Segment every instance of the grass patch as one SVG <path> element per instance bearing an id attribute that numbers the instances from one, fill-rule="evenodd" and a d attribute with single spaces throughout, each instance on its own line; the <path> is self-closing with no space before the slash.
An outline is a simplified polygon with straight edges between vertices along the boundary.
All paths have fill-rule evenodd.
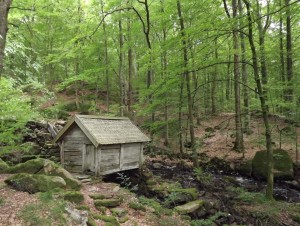
<path id="1" fill-rule="evenodd" d="M 133 201 L 129 203 L 129 206 L 131 209 L 138 210 L 145 212 L 146 211 L 146 207 L 143 205 L 137 202 L 133 202 Z"/>
<path id="2" fill-rule="evenodd" d="M 65 203 L 57 200 L 53 199 L 53 195 L 50 191 L 45 193 L 40 193 L 39 196 L 39 200 L 37 203 L 31 204 L 26 205 L 21 211 L 20 216 L 27 224 L 34 226 L 45 225 L 45 226 L 58 225 L 66 225 L 67 222 L 63 214 L 65 213 Z"/>

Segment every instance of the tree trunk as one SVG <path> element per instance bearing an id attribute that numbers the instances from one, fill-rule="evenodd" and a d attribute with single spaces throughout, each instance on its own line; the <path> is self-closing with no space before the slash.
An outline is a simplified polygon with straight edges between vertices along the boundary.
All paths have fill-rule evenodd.
<path id="1" fill-rule="evenodd" d="M 8 29 L 8 14 L 10 7 L 11 3 L 12 5 L 12 0 L 0 0 L 0 78 L 1 78 L 3 70 L 4 56 L 4 52 L 6 40 L 6 36 Z"/>
<path id="2" fill-rule="evenodd" d="M 287 54 L 286 58 L 287 82 L 287 86 L 288 86 L 286 94 L 286 99 L 288 102 L 292 102 L 293 100 L 292 77 L 293 79 L 293 67 L 292 48 L 292 35 L 291 24 L 291 20 L 290 5 L 289 7 L 290 0 L 285 0 L 286 12 L 286 50 Z"/>
<path id="3" fill-rule="evenodd" d="M 243 93 L 244 115 L 244 126 L 243 131 L 245 131 L 248 135 L 250 132 L 250 118 L 249 101 L 249 97 L 247 85 L 248 85 L 248 81 L 247 66 L 245 62 L 246 62 L 246 52 L 245 41 L 245 37 L 243 33 L 240 33 L 241 50 L 242 66 L 242 74 L 243 90 L 242 88 Z M 243 14 L 242 1 L 240 0 L 238 1 L 239 7 L 239 16 L 243 17 Z"/>
<path id="4" fill-rule="evenodd" d="M 102 28 L 103 28 L 104 36 L 104 56 L 105 72 L 106 90 L 106 102 L 107 114 L 109 114 L 110 110 L 110 102 L 109 104 L 110 98 L 110 91 L 109 76 L 109 72 L 108 49 L 108 41 L 106 29 L 106 24 L 105 19 L 103 19 Z M 104 14 L 104 1 L 101 1 L 102 11 L 103 16 Z"/>
<path id="5" fill-rule="evenodd" d="M 186 36 L 185 32 L 184 21 L 182 15 L 181 5 L 179 0 L 177 2 L 177 6 L 178 14 L 180 25 L 182 40 L 183 51 L 184 71 L 183 75 L 184 75 L 186 82 L 187 93 L 188 101 L 188 107 L 189 127 L 190 134 L 192 153 L 193 151 L 193 156 L 194 166 L 198 168 L 197 151 L 195 145 L 194 122 L 193 124 L 193 113 L 192 104 L 193 106 L 191 93 L 190 76 L 187 68 L 188 66 L 188 52 L 186 44 Z"/>
<path id="6" fill-rule="evenodd" d="M 123 45 L 124 47 L 124 38 L 123 31 L 122 22 L 123 21 L 119 20 L 119 84 L 120 100 L 119 98 L 120 104 L 119 102 L 120 110 L 120 116 L 122 117 L 124 116 L 125 100 L 125 93 L 126 81 L 124 72 L 123 68 L 124 58 Z"/>
<path id="7" fill-rule="evenodd" d="M 131 23 L 130 18 L 128 18 L 127 25 L 127 31 L 128 35 L 127 37 L 129 45 L 129 46 L 127 54 L 128 60 L 128 95 L 127 99 L 128 111 L 131 112 L 132 110 L 132 95 L 133 91 L 132 86 L 133 68 L 133 54 L 131 41 Z"/>
<path id="8" fill-rule="evenodd" d="M 284 44 L 283 35 L 284 37 L 283 30 L 283 14 L 284 13 L 280 12 L 279 33 L 279 39 L 280 53 L 279 51 L 280 57 L 280 72 L 279 76 L 281 80 L 282 84 L 285 84 L 286 78 L 285 66 L 284 53 Z M 282 96 L 281 94 L 282 99 L 285 99 L 285 89 L 283 89 Z M 282 106 L 281 108 L 280 106 L 280 112 L 284 111 L 283 110 Z M 282 7 L 282 1 L 280 0 L 280 7 Z"/>
<path id="9" fill-rule="evenodd" d="M 266 146 L 267 152 L 267 165 L 268 163 L 267 172 L 267 181 L 266 198 L 269 199 L 273 199 L 273 188 L 274 184 L 273 171 L 273 156 L 272 143 L 271 132 L 269 122 L 269 114 L 268 109 L 266 104 L 266 100 L 263 91 L 262 84 L 259 73 L 258 59 L 257 54 L 256 48 L 254 43 L 253 28 L 252 26 L 253 22 L 251 15 L 250 8 L 250 4 L 247 0 L 243 0 L 246 5 L 247 10 L 248 26 L 249 33 L 248 37 L 251 49 L 255 82 L 256 82 L 257 90 L 259 96 L 263 118 L 265 129 Z"/>
<path id="10" fill-rule="evenodd" d="M 214 115 L 215 115 L 217 110 L 216 109 L 216 82 L 218 71 L 218 67 L 217 63 L 214 67 L 214 70 L 212 74 L 212 78 L 211 95 L 211 114 Z M 218 60 L 218 56 L 217 37 L 214 42 L 214 56 L 216 61 Z"/>
<path id="11" fill-rule="evenodd" d="M 239 60 L 239 49 L 238 30 L 238 26 L 237 13 L 238 7 L 237 0 L 232 0 L 232 6 L 233 18 L 236 20 L 235 25 L 233 32 L 233 38 L 234 60 L 234 82 L 235 104 L 235 125 L 236 133 L 235 144 L 234 149 L 238 152 L 244 152 L 243 137 L 242 122 L 241 117 L 241 113 L 240 92 L 240 81 Z"/>

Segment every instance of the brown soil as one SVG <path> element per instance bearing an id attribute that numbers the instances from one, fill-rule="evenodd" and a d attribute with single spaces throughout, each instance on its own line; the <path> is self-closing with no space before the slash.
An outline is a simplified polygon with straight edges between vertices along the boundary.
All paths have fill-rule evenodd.
<path id="1" fill-rule="evenodd" d="M 224 113 L 205 120 L 201 124 L 195 131 L 196 137 L 203 140 L 203 145 L 200 149 L 200 152 L 206 153 L 210 157 L 218 157 L 231 162 L 239 161 L 242 157 L 242 153 L 238 153 L 233 150 L 235 138 L 234 133 L 235 133 L 234 124 L 234 114 L 228 113 Z M 261 150 L 265 150 L 265 146 L 264 127 L 262 118 L 254 116 L 251 119 L 250 127 L 252 131 L 251 135 L 244 134 L 245 155 L 245 159 L 249 159 L 253 158 L 256 152 Z M 279 148 L 280 146 L 279 132 L 278 127 L 281 130 L 286 127 L 290 126 L 283 118 L 277 117 L 271 117 L 272 134 L 274 143 L 273 148 Z M 281 148 L 287 151 L 295 163 L 296 160 L 296 141 L 295 136 L 282 136 L 282 143 Z M 215 132 L 209 133 L 204 131 L 209 127 L 213 128 Z M 298 135 L 300 131 L 300 128 L 296 128 Z M 298 144 L 300 141 L 300 137 L 298 137 Z"/>

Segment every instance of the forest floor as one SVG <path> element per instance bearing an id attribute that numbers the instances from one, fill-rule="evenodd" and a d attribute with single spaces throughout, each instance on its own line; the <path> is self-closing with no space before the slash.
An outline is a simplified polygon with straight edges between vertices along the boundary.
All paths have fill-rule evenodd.
<path id="1" fill-rule="evenodd" d="M 210 157 L 218 157 L 231 162 L 239 161 L 242 157 L 242 153 L 238 153 L 233 150 L 235 137 L 234 117 L 234 113 L 220 113 L 222 114 L 205 119 L 196 130 L 196 137 L 197 137 L 203 140 L 203 146 L 200 148 L 201 152 L 205 153 Z M 296 137 L 300 132 L 300 127 L 294 127 L 284 118 L 277 116 L 271 116 L 270 120 L 272 135 L 273 147 L 274 149 L 279 148 L 283 149 L 289 153 L 294 162 L 296 162 L 296 146 L 300 141 L 300 137 Z M 251 134 L 243 134 L 245 151 L 245 160 L 252 159 L 257 151 L 265 150 L 265 133 L 263 119 L 257 115 L 253 114 L 251 118 L 250 125 Z M 213 132 L 207 133 L 207 128 L 213 128 Z M 281 132 L 281 141 L 280 138 L 280 130 Z"/>

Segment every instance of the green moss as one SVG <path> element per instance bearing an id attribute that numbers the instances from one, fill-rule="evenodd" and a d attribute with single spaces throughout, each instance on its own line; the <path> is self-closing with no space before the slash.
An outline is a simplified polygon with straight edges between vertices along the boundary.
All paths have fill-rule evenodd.
<path id="1" fill-rule="evenodd" d="M 128 211 L 122 208 L 117 207 L 115 208 L 110 209 L 111 212 L 113 216 L 120 217 L 124 217 L 128 212 Z"/>
<path id="2" fill-rule="evenodd" d="M 105 199 L 101 200 L 95 200 L 94 203 L 95 207 L 97 208 L 101 206 L 110 207 L 115 207 L 120 205 L 121 204 L 121 200 L 119 199 Z"/>
<path id="3" fill-rule="evenodd" d="M 76 179 L 66 170 L 60 166 L 53 162 L 49 160 L 48 160 L 44 163 L 44 167 L 39 171 L 40 174 L 44 174 L 53 176 L 57 176 L 61 177 L 66 181 L 67 187 L 76 190 L 80 190 L 81 186 L 81 182 Z"/>
<path id="4" fill-rule="evenodd" d="M 8 171 L 9 167 L 9 165 L 4 161 L 0 158 L 0 173 L 6 173 Z"/>
<path id="5" fill-rule="evenodd" d="M 186 189 L 180 188 L 174 188 L 176 189 L 171 189 L 171 192 L 176 192 L 176 193 L 185 195 L 190 196 L 188 197 L 192 200 L 196 200 L 198 198 L 199 194 L 196 188 L 184 188 Z"/>
<path id="6" fill-rule="evenodd" d="M 89 197 L 93 199 L 104 199 L 107 197 L 105 195 L 101 194 L 90 194 Z"/>
<path id="7" fill-rule="evenodd" d="M 273 151 L 274 161 L 274 178 L 277 179 L 282 179 L 286 180 L 293 179 L 293 163 L 291 158 L 286 151 L 278 149 L 277 149 Z M 257 178 L 264 179 L 268 178 L 267 177 L 267 152 L 265 151 L 261 151 L 257 152 L 253 159 L 252 163 L 253 169 L 253 176 Z"/>
<path id="8" fill-rule="evenodd" d="M 12 186 L 17 190 L 23 191 L 31 193 L 42 192 L 44 192 L 52 190 L 56 188 L 64 188 L 66 185 L 65 181 L 60 177 L 41 175 L 22 173 L 20 174 L 16 174 L 12 176 L 5 180 L 5 183 Z"/>
<path id="9" fill-rule="evenodd" d="M 82 210 L 90 211 L 90 210 L 89 206 L 85 205 L 79 205 L 75 207 L 77 208 L 75 209 Z"/>
<path id="10" fill-rule="evenodd" d="M 126 222 L 130 219 L 129 218 L 128 216 L 124 216 L 124 217 L 119 218 L 119 223 L 121 223 L 121 224 Z"/>
<path id="11" fill-rule="evenodd" d="M 39 172 L 44 166 L 46 160 L 41 158 L 36 158 L 38 159 L 33 159 L 16 165 L 11 167 L 8 169 L 8 173 L 25 173 L 34 174 Z"/>
<path id="12" fill-rule="evenodd" d="M 117 219 L 113 216 L 111 216 L 103 215 L 93 214 L 93 218 L 96 219 L 97 219 L 107 222 L 118 224 L 118 223 Z"/>
<path id="13" fill-rule="evenodd" d="M 76 191 L 70 191 L 65 193 L 64 192 L 63 196 L 65 200 L 78 204 L 82 203 L 84 199 L 84 196 L 80 193 L 82 192 Z"/>
<path id="14" fill-rule="evenodd" d="M 89 217 L 88 216 L 87 226 L 97 226 L 98 225 L 93 218 Z"/>
<path id="15" fill-rule="evenodd" d="M 130 202 L 129 205 L 130 208 L 135 210 L 139 210 L 145 212 L 146 211 L 146 207 L 143 205 L 137 202 Z"/>

